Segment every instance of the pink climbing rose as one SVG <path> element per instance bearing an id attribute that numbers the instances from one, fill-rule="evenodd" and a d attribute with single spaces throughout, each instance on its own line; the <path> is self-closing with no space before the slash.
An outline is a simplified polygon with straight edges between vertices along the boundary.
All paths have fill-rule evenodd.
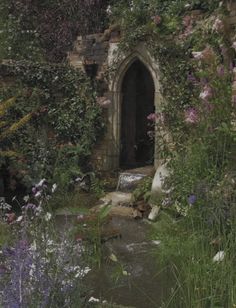
<path id="1" fill-rule="evenodd" d="M 158 119 L 158 115 L 156 113 L 152 113 L 147 116 L 147 120 L 154 122 Z"/>
<path id="2" fill-rule="evenodd" d="M 191 107 L 186 110 L 185 111 L 184 117 L 185 115 L 185 121 L 186 123 L 195 124 L 198 122 L 199 122 L 199 116 L 198 112 L 195 108 Z"/>

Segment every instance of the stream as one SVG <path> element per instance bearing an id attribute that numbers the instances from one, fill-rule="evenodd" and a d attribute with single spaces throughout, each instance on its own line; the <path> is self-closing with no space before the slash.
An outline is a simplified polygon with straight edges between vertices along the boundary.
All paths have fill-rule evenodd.
<path id="1" fill-rule="evenodd" d="M 139 308 L 145 308 L 160 307 L 163 299 L 167 296 L 170 287 L 168 272 L 161 270 L 158 266 L 156 250 L 161 248 L 159 247 L 159 241 L 149 241 L 148 236 L 150 227 L 149 223 L 143 220 L 133 220 L 117 217 L 113 217 L 110 223 L 112 228 L 119 228 L 121 231 L 121 238 L 107 241 L 103 246 L 105 253 L 108 257 L 101 265 L 99 270 L 89 273 L 87 277 L 87 282 L 93 290 L 93 297 L 120 305 Z M 117 257 L 117 262 L 111 261 L 109 258 L 112 254 Z M 127 276 L 122 274 L 122 271 L 127 272 Z"/>
<path id="2" fill-rule="evenodd" d="M 114 230 L 118 230 L 119 236 L 108 237 L 102 245 L 102 260 L 99 268 L 91 270 L 84 279 L 85 284 L 91 297 L 97 299 L 102 303 L 110 303 L 124 307 L 145 308 L 162 307 L 163 301 L 167 299 L 170 292 L 172 278 L 169 270 L 162 268 L 158 262 L 158 251 L 163 246 L 158 239 L 151 240 L 151 223 L 146 219 L 135 219 L 131 216 L 127 217 L 120 215 L 115 211 L 106 224 L 106 230 L 108 234 L 112 234 Z M 134 188 L 138 181 L 150 172 L 150 168 L 136 169 L 130 173 L 125 172 L 120 175 L 117 187 L 120 190 L 107 195 L 104 200 L 108 202 L 110 197 L 113 208 L 119 209 L 119 214 L 125 210 L 130 209 L 127 205 L 127 201 L 130 197 L 130 193 Z M 76 221 L 76 216 L 60 216 L 59 221 L 60 229 L 63 224 L 65 229 Z M 122 206 L 120 202 L 126 205 Z"/>

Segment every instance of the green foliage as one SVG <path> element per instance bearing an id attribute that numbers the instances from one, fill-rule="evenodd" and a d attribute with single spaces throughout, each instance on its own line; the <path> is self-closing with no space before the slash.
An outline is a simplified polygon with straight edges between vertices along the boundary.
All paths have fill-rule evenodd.
<path id="1" fill-rule="evenodd" d="M 24 62 L 17 62 L 13 65 L 11 64 L 2 66 L 6 76 L 12 76 L 15 82 L 1 89 L 0 97 L 4 99 L 17 92 L 17 98 L 16 102 L 5 116 L 5 120 L 12 122 L 16 117 L 23 118 L 27 113 L 31 114 L 34 120 L 27 124 L 24 128 L 17 132 L 11 140 L 11 143 L 14 149 L 20 149 L 20 159 L 15 159 L 12 165 L 13 169 L 18 169 L 21 173 L 21 177 L 23 182 L 28 185 L 42 177 L 52 178 L 64 185 L 68 185 L 68 181 L 72 175 L 81 173 L 81 168 L 85 169 L 93 145 L 102 132 L 103 126 L 102 115 L 100 107 L 96 103 L 96 93 L 90 82 L 83 73 L 66 65 L 55 65 Z"/>
<path id="2" fill-rule="evenodd" d="M 160 239 L 162 243 L 157 259 L 162 260 L 165 265 L 169 264 L 177 284 L 164 307 L 234 307 L 236 300 L 234 258 L 233 254 L 235 242 L 235 182 L 233 178 L 235 174 L 235 129 L 233 124 L 235 120 L 235 107 L 232 103 L 232 73 L 230 69 L 230 58 L 233 59 L 227 31 L 224 27 L 225 6 L 224 2 L 199 0 L 193 1 L 166 1 L 120 1 L 115 7 L 113 13 L 113 22 L 120 23 L 123 35 L 120 47 L 122 51 L 130 50 L 142 41 L 159 64 L 161 89 L 164 100 L 161 112 L 164 119 L 163 123 L 157 122 L 157 130 L 170 132 L 172 140 L 168 139 L 166 150 L 162 155 L 169 160 L 170 175 L 165 184 L 169 192 L 168 196 L 162 196 L 168 204 L 154 228 L 154 238 Z M 215 254 L 222 249 L 226 255 L 225 260 L 219 264 L 212 261 Z M 210 245 L 217 238 L 221 238 L 218 246 Z M 215 20 L 221 21 L 222 29 L 216 28 Z M 137 198 L 143 194 L 136 190 Z M 194 197 L 194 202 L 190 203 L 190 196 Z M 163 141 L 159 139 L 159 148 Z M 172 218 L 179 216 L 179 220 Z M 167 212 L 173 215 L 168 217 Z"/>
<path id="3" fill-rule="evenodd" d="M 164 307 L 196 307 L 200 308 L 207 307 L 233 307 L 235 303 L 235 296 L 236 292 L 235 285 L 235 279 L 236 275 L 234 266 L 235 258 L 233 254 L 235 243 L 235 227 L 232 228 L 230 232 L 226 234 L 225 229 L 220 230 L 218 225 L 217 233 L 215 228 L 210 227 L 209 221 L 204 220 L 199 209 L 196 210 L 192 209 L 188 216 L 177 221 L 170 216 L 162 212 L 160 219 L 154 226 L 154 238 L 160 239 L 162 243 L 157 253 L 157 258 L 165 267 L 167 266 L 172 274 L 175 285 L 170 296 L 166 301 Z M 225 251 L 225 259 L 221 262 L 213 262 L 213 258 L 218 251 Z M 206 203 L 205 207 L 209 206 Z"/>
<path id="4" fill-rule="evenodd" d="M 5 245 L 9 244 L 12 239 L 10 227 L 5 223 L 0 222 L 0 249 Z"/>
<path id="5" fill-rule="evenodd" d="M 139 201 L 141 200 L 148 201 L 150 197 L 151 188 L 153 179 L 151 178 L 153 177 L 145 177 L 138 185 L 138 187 L 133 191 L 133 195 L 134 201 Z"/>

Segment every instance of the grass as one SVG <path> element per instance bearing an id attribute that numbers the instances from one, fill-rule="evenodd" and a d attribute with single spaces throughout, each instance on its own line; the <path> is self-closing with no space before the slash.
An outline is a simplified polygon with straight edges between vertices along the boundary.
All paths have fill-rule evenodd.
<path id="1" fill-rule="evenodd" d="M 11 233 L 10 226 L 4 223 L 0 222 L 0 247 L 1 247 L 5 245 L 10 242 L 11 238 Z"/>
<path id="2" fill-rule="evenodd" d="M 234 253 L 236 245 L 236 229 L 234 226 L 229 232 L 219 231 L 218 237 L 216 231 L 211 229 L 202 221 L 195 211 L 177 221 L 172 217 L 167 214 L 162 212 L 160 219 L 154 226 L 153 236 L 158 237 L 162 243 L 158 253 L 158 259 L 165 267 L 167 264 L 174 278 L 174 286 L 170 295 L 163 307 L 184 308 L 227 308 L 236 307 L 236 272 L 235 263 L 236 259 Z M 225 251 L 225 259 L 221 262 L 213 262 L 213 256 L 220 250 Z"/>

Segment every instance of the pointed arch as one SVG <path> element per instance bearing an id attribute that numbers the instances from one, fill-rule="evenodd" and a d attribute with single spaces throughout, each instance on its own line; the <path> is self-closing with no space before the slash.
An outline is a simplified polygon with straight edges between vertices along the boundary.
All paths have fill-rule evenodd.
<path id="1" fill-rule="evenodd" d="M 154 104 L 156 112 L 160 111 L 161 106 L 162 102 L 162 97 L 160 91 L 159 73 L 159 69 L 158 62 L 152 58 L 145 45 L 146 44 L 140 44 L 130 53 L 122 56 L 118 59 L 117 52 L 117 45 L 114 45 L 112 49 L 111 47 L 110 54 L 108 57 L 108 67 L 111 68 L 115 66 L 116 68 L 112 75 L 109 86 L 109 95 L 111 99 L 112 104 L 109 110 L 109 120 L 110 132 L 111 144 L 112 144 L 109 155 L 111 164 L 110 169 L 115 169 L 119 168 L 121 148 L 120 146 L 121 140 L 121 114 L 122 92 L 122 83 L 125 75 L 128 70 L 135 61 L 139 60 L 146 68 L 150 73 L 152 77 L 154 85 Z M 158 165 L 158 153 L 157 142 L 155 141 L 154 164 L 156 168 Z"/>

